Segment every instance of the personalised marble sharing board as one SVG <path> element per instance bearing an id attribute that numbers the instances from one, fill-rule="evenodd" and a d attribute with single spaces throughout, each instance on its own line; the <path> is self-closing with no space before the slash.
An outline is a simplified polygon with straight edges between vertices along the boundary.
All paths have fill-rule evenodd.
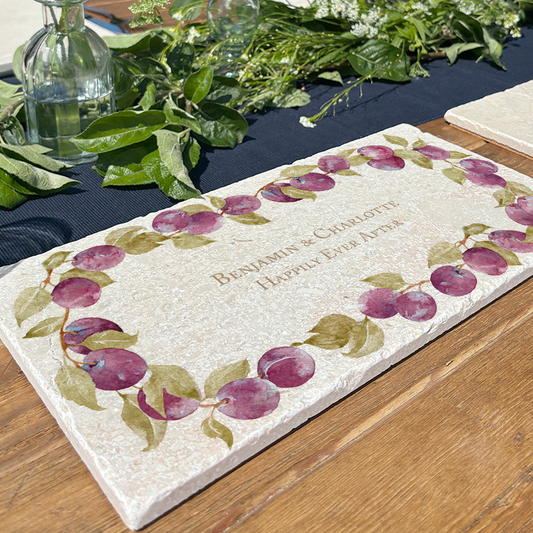
<path id="1" fill-rule="evenodd" d="M 533 156 L 533 127 L 532 123 L 533 109 L 533 80 L 495 94 L 489 95 L 483 98 L 454 108 L 446 112 L 445 119 L 452 124 L 530 156 Z"/>
<path id="2" fill-rule="evenodd" d="M 406 125 L 402 125 L 257 176 L 162 211 L 26 260 L 0 280 L 0 336 L 127 525 L 139 529 L 186 498 L 527 278 L 533 267 L 533 195 L 529 178 Z"/>

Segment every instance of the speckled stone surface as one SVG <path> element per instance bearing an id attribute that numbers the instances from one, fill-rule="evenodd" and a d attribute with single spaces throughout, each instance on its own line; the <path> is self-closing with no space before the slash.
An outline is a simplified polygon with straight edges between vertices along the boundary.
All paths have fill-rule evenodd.
<path id="1" fill-rule="evenodd" d="M 195 237 L 192 227 L 158 233 L 151 228 L 157 213 L 26 260 L 0 280 L 0 336 L 129 528 L 140 528 L 462 320 L 531 275 L 533 260 L 524 233 L 529 222 L 530 179 L 404 124 L 323 153 L 253 177 L 177 206 L 192 213 L 209 207 L 216 215 L 218 230 Z M 108 319 L 124 330 L 95 333 L 91 349 L 126 349 L 145 360 L 135 385 L 117 390 L 96 389 L 86 366 L 80 367 L 85 355 L 69 349 L 68 326 L 83 318 Z M 249 390 L 262 387 L 268 392 L 239 402 L 254 404 L 256 419 L 234 419 L 226 409 L 239 403 L 227 392 L 216 394 L 225 383 L 245 379 Z M 95 272 L 80 252 L 105 244 L 129 251 L 113 268 Z M 276 373 L 257 366 L 265 352 L 296 343 L 310 357 L 283 362 Z M 158 420 L 168 403 L 160 404 L 163 386 L 177 398 L 180 389 L 194 409 L 180 420 Z M 400 291 L 412 295 L 422 290 L 436 303 L 436 315 L 424 321 L 411 320 L 425 316 L 399 304 Z M 434 287 L 453 293 L 454 282 L 442 285 L 428 281 L 443 267 L 454 269 L 454 278 L 478 279 L 475 288 L 462 296 L 448 296 Z M 69 310 L 60 305 L 65 279 L 92 279 Z M 366 299 L 375 314 L 387 314 L 388 319 L 364 315 L 360 297 L 368 291 L 389 286 L 389 299 L 382 306 Z M 238 214 L 228 196 L 258 196 L 262 205 L 252 213 Z M 487 262 L 461 256 L 477 242 L 500 252 Z M 497 229 L 523 232 L 497 242 L 519 251 L 504 250 L 491 244 Z M 153 419 L 142 412 L 138 402 L 141 394 L 150 395 Z M 294 185 L 280 197 L 272 182 Z M 131 370 L 111 367 L 109 371 L 126 380 Z M 362 149 L 363 154 L 380 154 L 381 160 L 365 158 L 356 150 L 375 145 L 382 147 Z M 316 172 L 315 179 L 291 180 L 291 176 Z M 474 165 L 479 172 L 474 181 L 464 172 Z M 484 187 L 486 180 L 497 183 L 496 187 Z M 203 247 L 187 248 L 202 241 Z"/>
<path id="2" fill-rule="evenodd" d="M 478 100 L 453 108 L 446 112 L 445 118 L 448 122 L 466 130 L 497 142 L 527 155 L 533 156 L 533 80 L 500 92 L 490 95 Z"/>

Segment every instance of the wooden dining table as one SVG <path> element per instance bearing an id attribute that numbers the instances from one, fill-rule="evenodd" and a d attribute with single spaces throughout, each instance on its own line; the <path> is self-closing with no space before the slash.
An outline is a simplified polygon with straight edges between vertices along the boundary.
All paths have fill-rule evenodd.
<path id="1" fill-rule="evenodd" d="M 238 533 L 311 532 L 330 533 L 529 532 L 533 529 L 533 283 L 531 278 L 393 367 L 195 495 L 144 529 L 151 533 Z M 0 344 L 0 533 L 28 533 L 81 532 L 116 533 L 128 531 L 5 347 Z M 532 159 L 449 125 L 442 118 L 422 125 L 421 129 L 532 177 Z"/>

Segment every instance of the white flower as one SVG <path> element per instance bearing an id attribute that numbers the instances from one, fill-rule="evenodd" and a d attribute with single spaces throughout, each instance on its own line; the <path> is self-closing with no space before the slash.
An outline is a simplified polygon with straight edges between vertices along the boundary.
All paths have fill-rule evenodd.
<path id="1" fill-rule="evenodd" d="M 316 126 L 316 124 L 315 124 L 308 119 L 310 118 L 303 116 L 301 116 L 299 120 L 299 123 L 303 126 L 307 128 L 315 128 Z"/>
<path id="2" fill-rule="evenodd" d="M 194 26 L 189 29 L 188 34 L 186 40 L 187 43 L 192 44 L 194 43 L 195 38 L 199 37 L 201 35 L 200 34 L 196 29 Z"/>

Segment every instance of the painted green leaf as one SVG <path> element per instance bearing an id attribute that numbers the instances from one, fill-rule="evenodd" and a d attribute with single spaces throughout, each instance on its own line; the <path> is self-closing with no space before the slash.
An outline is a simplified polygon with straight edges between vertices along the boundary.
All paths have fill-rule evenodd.
<path id="1" fill-rule="evenodd" d="M 366 282 L 376 287 L 383 288 L 387 288 L 395 290 L 398 290 L 405 286 L 406 284 L 401 275 L 393 273 L 382 273 L 366 278 L 361 281 Z"/>
<path id="2" fill-rule="evenodd" d="M 359 166 L 364 164 L 371 160 L 373 158 L 361 155 L 354 155 L 356 156 L 349 157 L 348 160 L 351 166 Z"/>
<path id="3" fill-rule="evenodd" d="M 465 154 L 457 151 L 449 151 L 450 155 L 449 159 L 457 160 L 466 158 L 471 156 L 469 154 Z"/>
<path id="4" fill-rule="evenodd" d="M 166 417 L 164 402 L 163 388 L 163 384 L 161 378 L 157 374 L 153 374 L 150 378 L 142 387 L 143 392 L 145 393 L 146 399 L 146 403 L 154 409 L 161 415 L 164 417 Z"/>
<path id="5" fill-rule="evenodd" d="M 209 199 L 212 205 L 217 209 L 223 209 L 226 204 L 226 202 L 223 198 L 212 196 L 208 196 Z"/>
<path id="6" fill-rule="evenodd" d="M 284 169 L 280 171 L 280 178 L 287 178 L 300 177 L 317 169 L 317 165 L 294 165 Z"/>
<path id="7" fill-rule="evenodd" d="M 394 151 L 394 155 L 403 159 L 407 159 L 409 160 L 416 159 L 420 159 L 422 155 L 418 152 L 413 150 L 405 149 L 397 149 L 395 150 Z"/>
<path id="8" fill-rule="evenodd" d="M 162 244 L 162 243 L 169 238 L 157 232 L 146 232 L 138 234 L 134 232 L 126 233 L 117 241 L 116 246 L 120 247 L 127 253 L 133 255 L 138 255 L 150 252 Z"/>
<path id="9" fill-rule="evenodd" d="M 71 278 L 83 278 L 88 279 L 95 282 L 102 288 L 103 288 L 115 282 L 105 272 L 95 271 L 87 271 L 75 268 L 65 272 L 60 275 L 60 281 Z"/>
<path id="10" fill-rule="evenodd" d="M 383 134 L 383 135 L 387 142 L 391 144 L 399 145 L 403 147 L 403 148 L 407 148 L 409 144 L 409 143 L 406 139 L 396 136 L 389 135 L 385 134 Z"/>
<path id="11" fill-rule="evenodd" d="M 292 198 L 303 199 L 310 199 L 314 201 L 317 197 L 317 195 L 315 192 L 301 189 L 291 186 L 284 186 L 283 189 L 283 193 Z"/>
<path id="12" fill-rule="evenodd" d="M 498 207 L 504 207 L 510 205 L 514 203 L 515 197 L 513 193 L 506 188 L 504 189 L 500 189 L 493 194 L 493 196 L 498 203 Z"/>
<path id="13" fill-rule="evenodd" d="M 112 245 L 116 246 L 116 244 L 120 239 L 122 237 L 126 234 L 132 232 L 136 233 L 140 231 L 146 229 L 142 226 L 128 226 L 126 227 L 119 228 L 112 231 L 106 236 L 104 240 L 107 245 Z"/>
<path id="14" fill-rule="evenodd" d="M 346 149 L 348 150 L 344 150 L 336 154 L 337 155 L 341 157 L 348 158 L 355 152 L 355 149 Z"/>
<path id="15" fill-rule="evenodd" d="M 422 148 L 426 146 L 428 144 L 426 143 L 420 139 L 419 139 L 412 144 L 412 148 Z"/>
<path id="16" fill-rule="evenodd" d="M 166 126 L 165 112 L 152 110 L 143 112 L 127 111 L 120 111 L 96 120 L 83 132 L 72 140 L 79 148 L 85 151 L 99 153 L 114 150 L 146 140 L 156 131 Z"/>
<path id="17" fill-rule="evenodd" d="M 70 254 L 73 252 L 69 251 L 64 251 L 62 252 L 57 252 L 48 257 L 43 263 L 44 268 L 48 271 L 52 270 L 62 265 Z"/>
<path id="18" fill-rule="evenodd" d="M 96 397 L 96 388 L 94 383 L 89 374 L 80 368 L 66 365 L 62 365 L 55 378 L 55 382 L 62 396 L 68 400 L 73 401 L 79 405 L 98 411 L 104 410 L 104 408 L 98 405 Z"/>
<path id="19" fill-rule="evenodd" d="M 30 288 L 23 289 L 15 302 L 14 307 L 15 317 L 20 328 L 23 321 L 36 314 L 44 310 L 52 301 L 52 297 L 49 292 L 39 287 L 28 287 Z"/>
<path id="20" fill-rule="evenodd" d="M 120 394 L 124 402 L 121 417 L 128 427 L 138 436 L 146 440 L 147 446 L 142 451 L 149 451 L 157 447 L 163 440 L 166 430 L 167 422 L 150 419 L 138 406 L 136 395 L 126 394 Z"/>
<path id="21" fill-rule="evenodd" d="M 463 185 L 466 180 L 465 172 L 459 169 L 453 168 L 447 168 L 442 170 L 443 175 L 445 176 L 449 179 L 461 185 Z"/>
<path id="22" fill-rule="evenodd" d="M 162 130 L 154 133 L 157 139 L 159 154 L 163 163 L 175 179 L 171 185 L 168 192 L 155 180 L 165 193 L 175 199 L 186 199 L 199 196 L 200 192 L 196 189 L 190 177 L 187 169 L 184 163 L 181 149 L 181 145 L 185 142 L 183 133 L 180 134 L 169 130 Z"/>
<path id="23" fill-rule="evenodd" d="M 350 176 L 360 176 L 362 175 L 350 169 L 343 169 L 336 172 L 335 171 L 335 175 Z"/>
<path id="24" fill-rule="evenodd" d="M 254 212 L 248 213 L 241 215 L 226 215 L 226 217 L 236 222 L 247 225 L 263 225 L 268 223 L 271 221 L 260 215 Z M 284 194 L 288 187 L 284 187 L 283 190 Z"/>
<path id="25" fill-rule="evenodd" d="M 466 236 L 474 235 L 478 235 L 483 233 L 491 227 L 480 223 L 475 223 L 473 224 L 467 225 L 462 228 L 465 235 Z"/>
<path id="26" fill-rule="evenodd" d="M 180 210 L 184 211 L 191 215 L 199 212 L 214 211 L 209 206 L 200 204 L 190 204 L 192 205 L 180 206 Z"/>
<path id="27" fill-rule="evenodd" d="M 149 369 L 152 373 L 152 377 L 157 377 L 165 388 L 168 393 L 179 397 L 200 400 L 200 395 L 198 387 L 195 381 L 189 373 L 182 367 L 175 365 L 149 365 Z"/>
<path id="28" fill-rule="evenodd" d="M 489 241 L 482 241 L 474 243 L 474 247 L 481 247 L 489 249 L 494 251 L 501 255 L 506 261 L 510 266 L 517 266 L 522 265 L 517 255 L 510 251 L 504 249 Z"/>
<path id="29" fill-rule="evenodd" d="M 342 348 L 349 342 L 351 329 L 358 323 L 353 319 L 344 315 L 337 314 L 333 314 L 319 320 L 318 324 L 308 332 L 316 334 L 302 343 L 315 346 L 323 349 L 330 350 Z"/>
<path id="30" fill-rule="evenodd" d="M 147 87 L 143 96 L 139 102 L 139 104 L 144 111 L 148 111 L 156 102 L 155 96 L 156 92 L 156 88 L 154 82 L 150 82 Z"/>
<path id="31" fill-rule="evenodd" d="M 196 104 L 197 104 L 205 98 L 209 92 L 213 79 L 213 67 L 204 67 L 198 71 L 191 74 L 185 82 L 183 90 L 185 98 Z"/>
<path id="32" fill-rule="evenodd" d="M 217 369 L 210 374 L 206 380 L 204 387 L 204 392 L 207 398 L 214 398 L 220 389 L 229 382 L 239 379 L 243 379 L 247 377 L 250 371 L 250 363 L 245 358 L 245 360 L 227 365 Z"/>
<path id="33" fill-rule="evenodd" d="M 440 264 L 450 264 L 462 259 L 462 252 L 456 245 L 448 242 L 440 242 L 435 245 L 429 250 L 428 257 L 428 267 L 430 268 L 435 265 Z"/>
<path id="34" fill-rule="evenodd" d="M 201 247 L 217 241 L 201 235 L 180 234 L 171 238 L 172 241 L 175 247 L 179 249 L 191 249 Z"/>
<path id="35" fill-rule="evenodd" d="M 430 159 L 426 157 L 421 156 L 419 157 L 413 158 L 411 159 L 412 163 L 416 164 L 416 165 L 426 169 L 433 169 L 433 161 Z"/>
<path id="36" fill-rule="evenodd" d="M 138 334 L 132 335 L 126 334 L 128 333 L 112 330 L 95 333 L 84 340 L 81 344 L 92 351 L 109 348 L 126 349 L 130 347 L 136 343 L 138 339 Z"/>
<path id="37" fill-rule="evenodd" d="M 230 429 L 225 426 L 221 423 L 216 420 L 212 417 L 209 417 L 202 422 L 201 426 L 202 430 L 207 437 L 212 438 L 218 438 L 224 441 L 227 445 L 230 450 L 231 450 L 233 443 L 233 435 Z"/>
<path id="38" fill-rule="evenodd" d="M 350 342 L 350 351 L 346 353 L 342 354 L 349 357 L 363 357 L 372 353 L 382 348 L 384 344 L 384 334 L 381 328 L 366 317 L 364 320 L 351 329 Z"/>
<path id="39" fill-rule="evenodd" d="M 528 187 L 518 182 L 511 181 L 507 180 L 507 184 L 506 188 L 511 190 L 513 192 L 518 196 L 524 195 L 525 196 L 533 196 L 533 191 Z"/>
<path id="40" fill-rule="evenodd" d="M 45 337 L 61 329 L 64 317 L 54 317 L 46 319 L 40 322 L 35 326 L 28 331 L 24 337 L 25 338 Z"/>
<path id="41" fill-rule="evenodd" d="M 526 230 L 526 235 L 525 242 L 533 242 L 533 226 L 529 226 Z"/>

